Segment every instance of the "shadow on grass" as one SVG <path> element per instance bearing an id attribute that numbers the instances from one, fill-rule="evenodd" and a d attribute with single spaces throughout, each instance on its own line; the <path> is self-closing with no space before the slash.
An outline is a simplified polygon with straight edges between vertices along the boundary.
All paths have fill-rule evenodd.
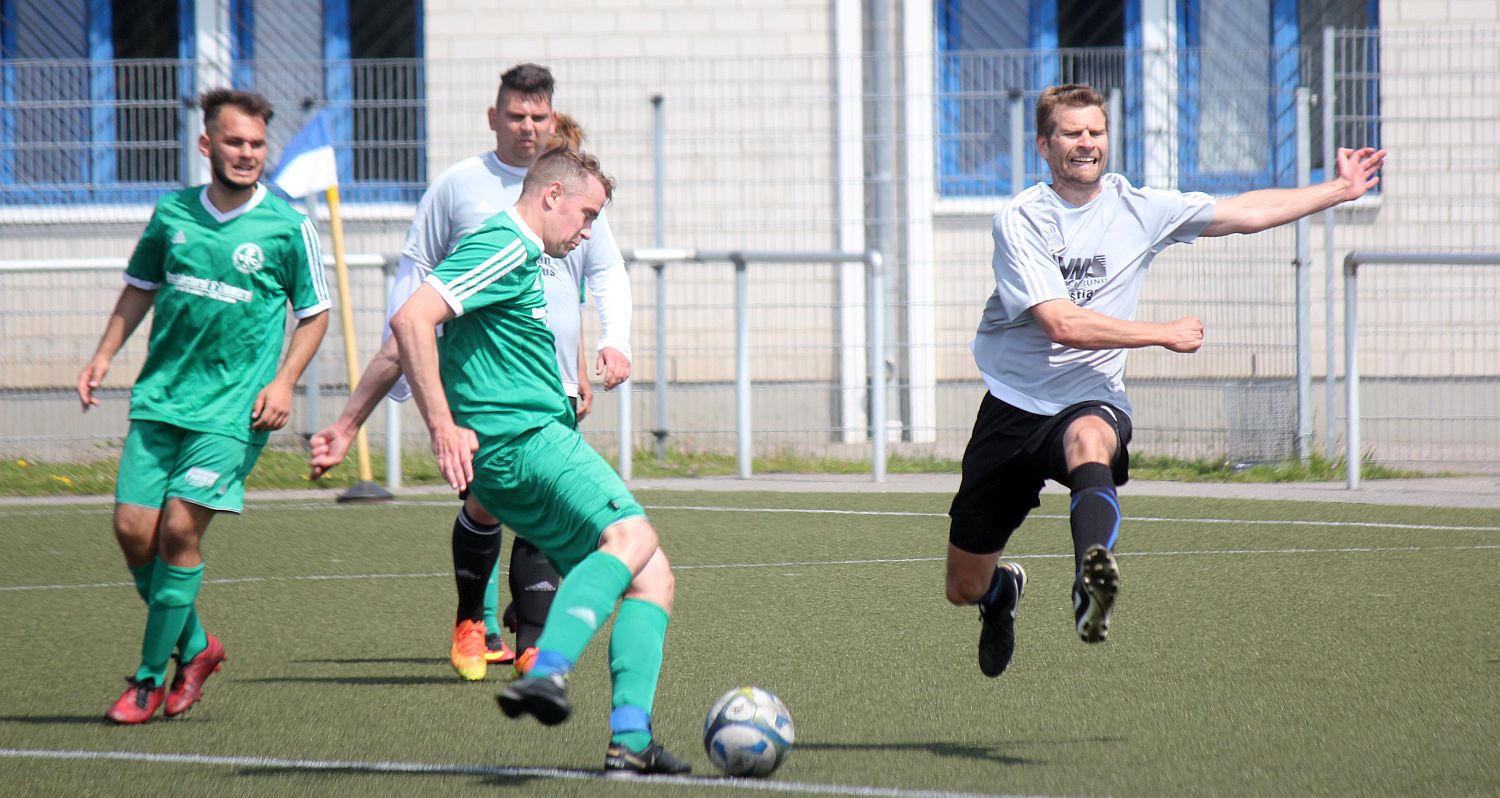
<path id="1" fill-rule="evenodd" d="M 80 725 L 87 726 L 98 725 L 112 728 L 116 726 L 105 718 L 101 712 L 87 715 L 75 716 L 56 715 L 52 716 L 0 716 L 0 723 L 13 723 L 33 725 Z"/>
<path id="2" fill-rule="evenodd" d="M 267 677 L 239 680 L 241 683 L 280 684 L 291 683 L 314 684 L 333 684 L 353 686 L 405 686 L 428 685 L 450 685 L 462 683 L 451 675 L 436 674 L 432 676 L 301 676 Z"/>
<path id="3" fill-rule="evenodd" d="M 299 792 L 316 784 L 332 787 L 330 780 L 361 776 L 388 779 L 392 777 L 416 777 L 421 778 L 474 776 L 473 785 L 479 787 L 525 787 L 534 783 L 554 781 L 560 777 L 570 780 L 588 780 L 600 778 L 602 774 L 579 770 L 570 775 L 561 771 L 548 774 L 497 773 L 498 767 L 440 767 L 421 771 L 385 768 L 376 763 L 366 765 L 352 764 L 346 767 L 331 767 L 314 770 L 293 766 L 246 767 L 235 772 L 240 777 L 262 779 L 295 779 L 298 785 L 295 791 Z M 382 790 L 390 785 L 382 783 Z"/>
<path id="4" fill-rule="evenodd" d="M 816 742 L 798 742 L 794 747 L 794 751 L 867 751 L 886 752 L 909 751 L 924 752 L 935 756 L 986 761 L 1007 765 L 1031 765 L 1044 764 L 1046 760 L 1018 756 L 1006 753 L 1007 749 L 1031 747 L 1042 745 L 1075 745 L 1081 743 L 1120 743 L 1124 738 L 1108 737 L 1061 741 L 1025 741 L 985 746 L 942 741 L 895 743 Z"/>
<path id="5" fill-rule="evenodd" d="M 345 658 L 289 660 L 294 664 L 362 665 L 372 664 L 377 665 L 389 664 L 394 665 L 448 665 L 450 660 L 443 658 L 413 658 Z"/>

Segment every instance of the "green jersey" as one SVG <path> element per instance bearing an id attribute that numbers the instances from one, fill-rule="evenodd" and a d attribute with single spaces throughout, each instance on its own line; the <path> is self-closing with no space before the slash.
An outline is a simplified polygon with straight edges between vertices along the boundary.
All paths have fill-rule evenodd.
<path id="1" fill-rule="evenodd" d="M 130 418 L 165 422 L 191 430 L 226 435 L 242 441 L 264 443 L 270 432 L 250 429 L 252 408 L 257 395 L 275 377 L 286 332 L 286 308 L 289 301 L 298 320 L 319 314 L 331 306 L 315 227 L 311 220 L 259 185 L 249 202 L 225 214 L 210 204 L 204 185 L 169 194 L 159 202 L 126 267 L 125 282 L 156 294 L 146 360 L 132 391 Z"/>
<path id="2" fill-rule="evenodd" d="M 543 243 L 511 209 L 494 216 L 462 240 L 425 280 L 440 293 L 456 317 L 443 325 L 439 346 L 441 379 L 456 424 L 476 431 L 483 449 L 502 444 L 555 420 L 572 427 L 574 415 L 559 378 L 552 334 L 546 323 L 547 305 L 539 265 Z"/>

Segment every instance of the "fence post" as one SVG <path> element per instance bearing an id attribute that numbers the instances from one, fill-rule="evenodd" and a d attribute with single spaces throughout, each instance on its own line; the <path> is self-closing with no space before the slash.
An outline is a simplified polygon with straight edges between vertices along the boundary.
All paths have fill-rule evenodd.
<path id="1" fill-rule="evenodd" d="M 660 463 L 666 458 L 667 418 L 667 384 L 668 362 L 666 357 L 667 329 L 667 302 L 665 274 L 666 263 L 653 264 L 655 279 L 655 324 L 657 365 L 654 386 L 656 424 L 653 430 L 655 456 Z M 654 247 L 661 248 L 665 246 L 665 153 L 663 95 L 657 94 L 651 97 L 653 109 L 653 177 L 654 181 L 653 198 L 655 212 L 654 229 Z"/>
<path id="2" fill-rule="evenodd" d="M 1311 413 L 1310 291 L 1310 220 L 1304 216 L 1296 221 L 1295 300 L 1297 409 L 1297 427 L 1296 448 L 1299 459 L 1306 463 L 1310 457 L 1312 428 Z M 1295 91 L 1296 129 L 1296 157 L 1297 185 L 1302 188 L 1310 184 L 1310 93 L 1308 87 L 1298 87 Z"/>
<path id="3" fill-rule="evenodd" d="M 751 417 L 751 394 L 749 354 L 748 278 L 745 257 L 740 253 L 732 253 L 731 258 L 735 271 L 736 354 L 735 364 L 738 470 L 740 479 L 749 479 L 752 472 Z"/>
<path id="4" fill-rule="evenodd" d="M 386 396 L 384 400 L 386 413 L 386 486 L 388 490 L 394 491 L 402 487 L 402 449 L 400 411 L 400 404 Z M 396 273 L 399 257 L 387 260 L 383 268 L 386 304 L 389 308 L 390 298 L 394 291 Z"/>
<path id="5" fill-rule="evenodd" d="M 875 483 L 884 482 L 886 477 L 886 401 L 884 337 L 885 333 L 884 290 L 884 267 L 882 253 L 877 250 L 869 250 L 864 254 L 868 272 L 868 300 L 867 322 L 869 326 L 868 340 L 869 344 L 870 416 L 872 451 L 872 478 Z"/>
<path id="6" fill-rule="evenodd" d="M 1336 264 L 1334 250 L 1335 218 L 1333 208 L 1323 210 L 1323 229 L 1325 272 L 1325 387 L 1327 410 L 1326 428 L 1328 458 L 1330 462 L 1336 460 L 1336 394 L 1335 379 L 1336 369 L 1335 274 Z M 1323 84 L 1321 97 L 1323 170 L 1325 179 L 1331 177 L 1336 164 L 1334 119 L 1335 98 L 1334 28 L 1326 25 L 1323 30 L 1322 76 Z"/>
<path id="7" fill-rule="evenodd" d="M 1345 351 L 1346 423 L 1346 464 L 1347 490 L 1359 489 L 1361 471 L 1359 392 L 1359 375 L 1357 357 L 1357 272 L 1359 264 L 1353 252 L 1344 259 L 1345 293 Z"/>

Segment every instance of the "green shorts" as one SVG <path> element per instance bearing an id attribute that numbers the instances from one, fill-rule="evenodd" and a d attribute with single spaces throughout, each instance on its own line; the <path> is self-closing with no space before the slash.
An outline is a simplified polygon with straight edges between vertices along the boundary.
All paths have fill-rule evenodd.
<path id="1" fill-rule="evenodd" d="M 189 430 L 159 421 L 133 420 L 126 438 L 117 479 L 115 498 L 117 503 L 160 509 L 168 499 L 180 499 L 215 510 L 238 513 L 243 511 L 244 481 L 259 457 L 264 444 L 241 441 L 227 436 Z"/>
<path id="2" fill-rule="evenodd" d="M 572 429 L 555 422 L 499 446 L 483 450 L 475 460 L 475 474 L 469 490 L 484 508 L 543 552 L 563 576 L 597 548 L 603 531 L 616 522 L 645 514 L 611 466 Z"/>

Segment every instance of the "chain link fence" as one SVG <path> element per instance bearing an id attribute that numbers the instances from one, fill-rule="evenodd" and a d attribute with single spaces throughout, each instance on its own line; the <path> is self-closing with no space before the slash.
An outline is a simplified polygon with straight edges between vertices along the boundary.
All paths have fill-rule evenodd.
<path id="1" fill-rule="evenodd" d="M 1123 170 L 1135 183 L 1232 190 L 1210 166 L 1216 130 L 1234 140 L 1234 173 L 1286 184 L 1286 128 L 1277 119 L 1237 122 L 1248 108 L 1285 107 L 1291 88 L 1233 69 L 1199 67 L 1191 91 L 1202 113 L 1184 116 L 1182 81 L 1150 86 L 1137 80 L 1160 54 L 1110 51 L 964 53 L 961 62 L 936 66 L 984 76 L 979 93 L 937 80 L 890 95 L 845 88 L 845 75 L 870 75 L 869 59 L 723 56 L 552 59 L 557 109 L 576 116 L 620 188 L 607 214 L 622 248 L 856 252 L 885 245 L 889 429 L 881 430 L 894 454 L 958 458 L 983 390 L 967 347 L 992 284 L 990 217 L 1008 199 L 1012 134 L 1003 109 L 1014 91 L 1027 103 L 1021 139 L 1031 140 L 1030 104 L 1038 75 L 1084 75 L 1121 89 L 1123 117 L 1112 127 Z M 32 92 L 7 95 L 0 108 L 0 227 L 0 455 L 58 459 L 109 454 L 125 431 L 123 408 L 145 336 L 139 331 L 109 374 L 106 408 L 81 415 L 71 388 L 119 291 L 118 269 L 96 263 L 127 256 L 157 194 L 182 182 L 184 103 L 166 90 L 130 109 L 46 98 L 49 86 L 88 80 L 75 63 L 6 66 Z M 1381 191 L 1311 227 L 1314 451 L 1340 455 L 1340 404 L 1331 400 L 1342 366 L 1328 333 L 1340 288 L 1324 278 L 1351 248 L 1500 249 L 1500 154 L 1477 143 L 1500 122 L 1500 31 L 1337 32 L 1332 103 L 1313 110 L 1321 130 L 1329 107 L 1337 147 L 1375 143 L 1391 150 Z M 1138 315 L 1148 321 L 1200 315 L 1209 330 L 1203 350 L 1191 357 L 1153 349 L 1133 351 L 1126 379 L 1136 408 L 1137 453 L 1240 462 L 1285 458 L 1297 408 L 1284 398 L 1296 375 L 1295 229 L 1291 227 L 1170 248 L 1153 263 Z M 1500 272 L 1453 268 L 1371 273 L 1360 284 L 1368 456 L 1422 469 L 1500 469 L 1500 325 L 1494 324 Z M 423 61 L 258 64 L 244 73 L 279 105 L 270 135 L 276 152 L 306 116 L 312 73 L 338 67 L 373 88 L 345 102 L 348 124 L 339 143 L 347 178 L 344 222 L 349 252 L 394 259 L 425 181 L 451 164 L 495 145 L 484 118 L 505 62 L 430 58 Z M 819 263 L 754 265 L 749 274 L 756 451 L 867 459 L 870 431 L 850 388 L 865 384 L 863 276 Z M 660 270 L 634 265 L 634 449 L 734 452 L 732 268 L 715 264 L 673 264 Z M 317 419 L 302 412 L 274 445 L 295 446 L 294 436 L 333 418 L 346 392 L 341 339 L 335 323 L 317 360 Z M 385 280 L 379 267 L 352 269 L 358 351 L 367 358 L 379 341 Z M 619 450 L 617 394 L 599 394 L 584 434 L 606 453 Z M 1305 52 L 1241 54 L 1261 64 L 1293 63 L 1306 83 L 1320 76 Z M 404 444 L 424 452 L 426 435 L 413 409 L 402 409 Z M 897 124 L 877 130 L 859 116 L 882 102 L 895 105 Z M 75 131 L 107 124 L 128 147 L 100 147 Z M 1222 54 L 1177 53 L 1174 66 L 1223 62 Z M 1045 167 L 1026 146 L 1025 179 L 1045 180 Z M 658 379 L 671 409 L 664 429 L 655 423 Z M 1170 142 L 1142 122 L 1149 118 L 1180 132 Z M 166 76 L 189 65 L 164 62 L 140 67 Z M 597 337 L 591 309 L 584 312 L 586 341 Z M 370 426 L 377 446 L 385 431 L 382 412 Z M 665 347 L 654 336 L 659 313 L 666 323 Z M 382 105 L 379 85 L 401 97 Z"/>

